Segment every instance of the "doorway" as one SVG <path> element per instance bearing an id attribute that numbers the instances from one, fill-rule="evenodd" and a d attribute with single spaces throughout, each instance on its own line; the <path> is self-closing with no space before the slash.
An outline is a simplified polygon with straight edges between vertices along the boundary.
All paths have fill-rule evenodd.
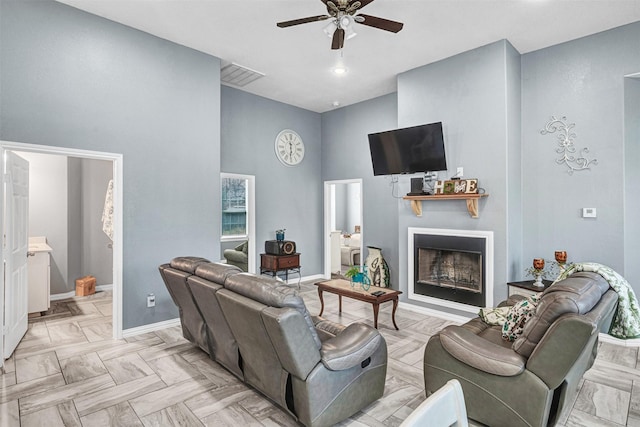
<path id="1" fill-rule="evenodd" d="M 111 331 L 115 339 L 122 338 L 122 214 L 123 158 L 121 154 L 98 152 L 75 149 L 55 147 L 4 141 L 0 141 L 0 150 L 4 158 L 8 152 L 16 152 L 58 155 L 80 159 L 91 159 L 111 162 L 113 182 L 113 233 L 112 250 L 112 276 L 113 280 L 112 293 L 113 302 L 112 315 L 113 326 Z M 6 301 L 2 298 L 0 302 L 0 319 L 4 318 Z M 0 281 L 0 296 L 6 292 L 4 281 Z M 7 256 L 4 244 L 0 249 L 3 260 Z M 4 354 L 4 336 L 0 341 L 0 351 Z M 5 200 L 4 187 L 0 191 L 0 199 Z M 5 361 L 0 357 L 0 367 Z M 4 265 L 2 265 L 2 275 L 4 276 Z M 2 218 L 4 222 L 8 218 Z"/>
<path id="2" fill-rule="evenodd" d="M 345 269 L 353 265 L 362 266 L 363 258 L 364 225 L 363 220 L 363 184 L 362 179 L 347 179 L 343 180 L 324 181 L 324 234 L 325 262 L 324 275 L 326 279 L 330 279 L 332 275 L 343 274 Z"/>

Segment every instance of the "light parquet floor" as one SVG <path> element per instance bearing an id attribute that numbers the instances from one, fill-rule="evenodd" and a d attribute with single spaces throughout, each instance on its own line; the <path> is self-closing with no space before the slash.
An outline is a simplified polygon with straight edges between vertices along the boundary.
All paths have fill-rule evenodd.
<path id="1" fill-rule="evenodd" d="M 208 358 L 205 353 L 182 338 L 180 328 L 174 327 L 119 340 L 111 339 L 111 294 L 99 293 L 92 296 L 53 302 L 46 316 L 30 319 L 28 331 L 0 377 L 0 426 L 213 426 L 297 426 L 297 422 L 259 393 L 244 384 Z M 386 339 L 389 358 L 385 392 L 382 398 L 343 422 L 340 426 L 397 426 L 424 398 L 422 361 L 425 344 L 431 335 L 451 322 L 402 309 L 395 314 L 400 331 L 392 328 L 389 303 L 380 308 L 379 329 Z M 640 426 L 640 368 L 637 349 L 602 343 L 596 364 L 584 377 L 579 394 L 563 427 L 614 426 Z M 347 299 L 343 299 L 343 313 L 339 316 L 337 297 L 325 293 L 325 318 L 345 324 L 360 321 L 372 324 L 371 305 Z M 301 290 L 311 314 L 319 313 L 320 304 L 313 283 L 303 283 Z"/>

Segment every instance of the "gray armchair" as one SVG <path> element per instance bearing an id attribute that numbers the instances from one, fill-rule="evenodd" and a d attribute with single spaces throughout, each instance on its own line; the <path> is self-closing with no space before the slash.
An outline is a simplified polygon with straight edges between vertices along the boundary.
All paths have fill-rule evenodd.
<path id="1" fill-rule="evenodd" d="M 234 248 L 224 250 L 223 255 L 225 259 L 227 264 L 235 266 L 246 272 L 248 271 L 248 241 L 244 241 L 244 242 Z"/>
<path id="2" fill-rule="evenodd" d="M 500 326 L 489 326 L 477 318 L 461 326 L 448 326 L 432 337 L 426 346 L 424 360 L 424 378 L 427 395 L 434 392 L 452 379 L 458 379 L 463 389 L 469 418 L 492 427 L 544 426 L 553 425 L 561 419 L 577 393 L 578 382 L 593 363 L 597 352 L 598 333 L 602 330 L 608 331 L 617 303 L 617 295 L 603 278 L 595 273 L 581 272 L 551 286 L 543 294 L 533 316 L 526 322 L 522 335 L 513 342 L 503 341 Z M 518 295 L 502 304 L 512 305 L 523 297 Z"/>

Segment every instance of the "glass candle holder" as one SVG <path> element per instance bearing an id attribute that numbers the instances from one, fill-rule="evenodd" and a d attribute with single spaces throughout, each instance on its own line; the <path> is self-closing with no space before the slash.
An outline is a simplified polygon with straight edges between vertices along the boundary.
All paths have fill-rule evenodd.
<path id="1" fill-rule="evenodd" d="M 545 263 L 544 259 L 540 258 L 536 258 L 533 260 L 533 264 L 535 280 L 533 284 L 533 286 L 540 287 L 544 287 L 544 284 L 542 282 L 542 272 L 544 268 L 545 264 Z"/>
<path id="2" fill-rule="evenodd" d="M 561 270 L 564 270 L 567 259 L 567 252 L 565 251 L 555 251 L 554 254 L 555 259 L 559 266 Z"/>

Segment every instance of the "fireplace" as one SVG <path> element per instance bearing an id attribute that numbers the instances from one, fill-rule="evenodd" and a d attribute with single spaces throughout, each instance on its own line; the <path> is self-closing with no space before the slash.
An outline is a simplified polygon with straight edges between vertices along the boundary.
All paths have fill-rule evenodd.
<path id="1" fill-rule="evenodd" d="M 487 231 L 409 228 L 409 250 L 408 254 L 409 266 L 409 299 L 475 313 L 482 307 L 491 306 L 493 301 L 493 232 Z"/>

